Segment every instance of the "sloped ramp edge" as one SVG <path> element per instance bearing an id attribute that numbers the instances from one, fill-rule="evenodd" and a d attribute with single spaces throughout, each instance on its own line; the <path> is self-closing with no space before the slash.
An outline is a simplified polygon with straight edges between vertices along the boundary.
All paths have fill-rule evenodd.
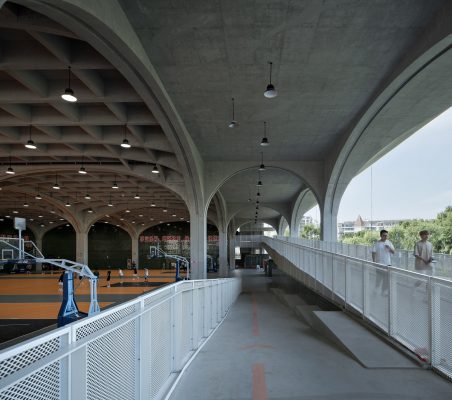
<path id="1" fill-rule="evenodd" d="M 357 361 L 366 368 L 421 368 L 416 362 L 393 347 L 341 311 L 312 311 L 312 325 L 317 331 L 343 348 Z"/>

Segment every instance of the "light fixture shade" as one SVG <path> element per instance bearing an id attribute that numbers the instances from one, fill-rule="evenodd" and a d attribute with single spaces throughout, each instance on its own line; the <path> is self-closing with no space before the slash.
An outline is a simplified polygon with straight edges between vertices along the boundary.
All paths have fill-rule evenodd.
<path id="1" fill-rule="evenodd" d="M 153 201 L 150 205 L 152 207 L 156 207 L 156 205 Z"/>
<path id="2" fill-rule="evenodd" d="M 86 211 L 89 213 L 93 213 L 93 209 L 91 208 L 90 208 Z"/>
<path id="3" fill-rule="evenodd" d="M 52 187 L 53 189 L 58 190 L 60 189 L 60 187 L 58 183 L 56 182 L 55 182 Z"/>
<path id="4" fill-rule="evenodd" d="M 264 91 L 264 96 L 267 98 L 273 98 L 277 96 L 278 94 L 278 93 L 273 84 L 268 84 L 265 93 Z"/>
<path id="5" fill-rule="evenodd" d="M 167 211 L 167 209 L 165 208 L 162 210 L 165 214 Z"/>
<path id="6" fill-rule="evenodd" d="M 257 184 L 258 187 L 262 186 L 262 182 L 259 180 Z"/>
<path id="7" fill-rule="evenodd" d="M 158 165 L 154 165 L 154 166 L 151 172 L 155 174 L 159 174 L 159 170 L 157 166 Z"/>
<path id="8" fill-rule="evenodd" d="M 10 166 L 6 171 L 6 174 L 14 175 L 15 173 L 14 169 Z"/>
<path id="9" fill-rule="evenodd" d="M 87 193 L 84 197 L 85 199 L 90 200 L 91 198 L 91 196 Z"/>
<path id="10" fill-rule="evenodd" d="M 126 213 L 130 213 L 130 210 L 128 209 L 125 210 Z"/>
<path id="11" fill-rule="evenodd" d="M 108 204 L 109 207 L 113 207 L 113 203 L 112 205 L 111 200 Z"/>
<path id="12" fill-rule="evenodd" d="M 25 144 L 25 147 L 29 149 L 35 149 L 38 147 L 34 144 L 33 139 L 32 141 L 31 139 L 27 141 L 27 144 Z"/>
<path id="13" fill-rule="evenodd" d="M 121 144 L 120 146 L 124 148 L 131 148 L 131 146 L 128 140 L 125 138 Z"/>
<path id="14" fill-rule="evenodd" d="M 71 207 L 71 205 L 68 201 L 65 205 L 67 207 Z"/>
<path id="15" fill-rule="evenodd" d="M 134 199 L 140 199 L 140 197 L 138 193 L 134 196 Z"/>
<path id="16" fill-rule="evenodd" d="M 268 137 L 263 137 L 263 138 L 260 144 L 262 146 L 269 146 L 269 142 L 267 138 Z"/>
<path id="17" fill-rule="evenodd" d="M 237 125 L 237 121 L 233 120 L 229 123 L 228 127 L 231 128 L 235 128 Z"/>
<path id="18" fill-rule="evenodd" d="M 64 93 L 61 96 L 63 100 L 70 102 L 77 102 L 77 97 L 75 97 L 73 90 L 69 87 L 67 88 L 66 88 Z"/>
<path id="19" fill-rule="evenodd" d="M 28 207 L 29 206 L 28 203 L 25 202 L 23 205 L 23 207 Z"/>
<path id="20" fill-rule="evenodd" d="M 119 187 L 115 181 L 112 186 L 112 189 L 119 189 Z"/>
<path id="21" fill-rule="evenodd" d="M 82 166 L 81 166 L 78 172 L 80 174 L 87 174 L 87 173 L 86 169 Z"/>
<path id="22" fill-rule="evenodd" d="M 39 193 L 35 196 L 35 199 L 39 200 L 43 199 L 42 198 Z"/>
<path id="23" fill-rule="evenodd" d="M 259 171 L 265 171 L 266 169 L 264 164 L 262 163 L 259 168 Z"/>

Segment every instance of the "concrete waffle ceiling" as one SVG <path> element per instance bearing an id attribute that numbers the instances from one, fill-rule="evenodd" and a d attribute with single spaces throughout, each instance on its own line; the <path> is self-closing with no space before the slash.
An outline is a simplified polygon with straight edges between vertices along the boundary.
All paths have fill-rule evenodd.
<path id="1" fill-rule="evenodd" d="M 99 219 L 109 215 L 117 221 L 123 220 L 127 209 L 133 216 L 127 215 L 128 223 L 152 225 L 161 221 L 188 219 L 188 211 L 182 199 L 161 185 L 167 182 L 183 182 L 175 154 L 165 134 L 151 111 L 121 73 L 92 47 L 62 26 L 42 15 L 13 3 L 8 3 L 0 9 L 0 162 L 4 171 L 11 166 L 17 174 L 13 176 L 2 176 L 0 199 L 0 215 L 14 216 L 13 211 L 30 220 L 47 226 L 75 215 L 82 216 L 88 211 Z M 78 99 L 75 104 L 61 100 L 61 94 L 69 84 L 69 65 L 71 66 L 70 85 Z M 36 143 L 37 150 L 26 149 L 24 145 L 30 138 Z M 124 150 L 120 145 L 125 137 L 133 146 Z M 56 179 L 60 185 L 60 190 L 51 189 Z M 81 166 L 87 171 L 86 175 L 77 174 Z M 150 173 L 155 165 L 161 174 Z M 119 190 L 112 190 L 112 184 L 117 181 Z M 140 199 L 134 199 L 138 192 Z M 86 200 L 87 193 L 92 199 Z M 39 193 L 41 200 L 35 198 Z"/>

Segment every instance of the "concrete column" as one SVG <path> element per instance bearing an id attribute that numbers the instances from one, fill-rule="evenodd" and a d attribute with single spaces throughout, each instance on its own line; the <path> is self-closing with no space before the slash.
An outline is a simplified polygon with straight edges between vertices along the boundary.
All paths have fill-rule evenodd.
<path id="1" fill-rule="evenodd" d="M 207 279 L 207 268 L 206 264 L 207 250 L 206 246 L 207 240 L 207 220 L 204 212 L 196 210 L 190 209 L 190 257 L 191 279 Z"/>
<path id="2" fill-rule="evenodd" d="M 332 242 L 337 242 L 337 214 L 333 215 L 331 211 L 325 208 L 322 213 L 321 234 L 321 239 L 325 241 Z"/>
<path id="3" fill-rule="evenodd" d="M 133 236 L 132 235 L 131 240 L 132 259 L 132 260 L 136 262 L 137 269 L 139 266 L 139 240 L 138 236 Z"/>
<path id="4" fill-rule="evenodd" d="M 228 236 L 229 246 L 229 264 L 231 269 L 234 270 L 235 268 L 235 234 L 231 234 Z"/>
<path id="5" fill-rule="evenodd" d="M 228 275 L 228 262 L 227 258 L 228 244 L 228 240 L 227 229 L 219 229 L 219 276 L 222 277 L 227 277 Z"/>
<path id="6" fill-rule="evenodd" d="M 88 265 L 88 232 L 77 232 L 76 230 L 76 262 L 83 264 Z"/>

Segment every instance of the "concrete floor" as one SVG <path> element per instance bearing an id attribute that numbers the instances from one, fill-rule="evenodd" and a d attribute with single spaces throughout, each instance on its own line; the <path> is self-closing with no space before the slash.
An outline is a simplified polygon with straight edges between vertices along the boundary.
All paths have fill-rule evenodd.
<path id="1" fill-rule="evenodd" d="M 220 327 L 202 349 L 183 375 L 170 400 L 209 399 L 287 399 L 325 400 L 330 399 L 365 400 L 384 399 L 388 400 L 413 399 L 452 399 L 452 384 L 432 371 L 419 368 L 408 369 L 388 368 L 371 369 L 365 368 L 336 346 L 299 320 L 291 310 L 278 301 L 269 290 L 272 280 L 260 272 L 249 270 L 236 271 L 243 278 L 243 291 Z"/>

